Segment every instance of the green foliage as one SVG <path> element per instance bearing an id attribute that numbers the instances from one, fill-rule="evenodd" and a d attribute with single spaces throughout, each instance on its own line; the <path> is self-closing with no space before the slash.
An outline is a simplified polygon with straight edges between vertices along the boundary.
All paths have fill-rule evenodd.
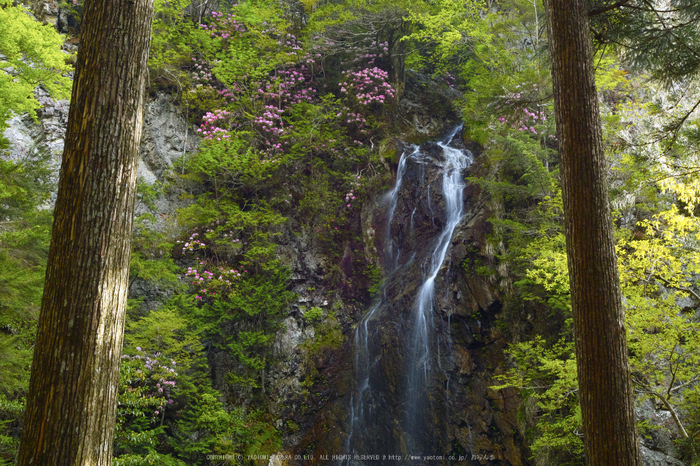
<path id="1" fill-rule="evenodd" d="M 155 79 L 164 74 L 163 79 L 172 79 L 185 78 L 180 72 L 180 68 L 189 67 L 193 55 L 195 50 L 193 46 L 206 36 L 206 32 L 201 30 L 198 26 L 195 18 L 189 17 L 186 13 L 186 9 L 191 3 L 185 0 L 155 0 L 154 5 L 154 20 L 152 28 L 152 37 L 151 50 L 149 56 L 149 67 L 153 70 Z M 187 81 L 180 84 L 190 84 Z"/>
<path id="2" fill-rule="evenodd" d="M 380 271 L 352 259 L 358 276 L 348 277 L 338 264 L 358 240 L 353 236 L 360 219 L 360 206 L 369 192 L 368 181 L 381 169 L 373 145 L 388 138 L 384 131 L 393 124 L 391 105 L 363 105 L 355 95 L 343 91 L 341 68 L 387 70 L 399 95 L 405 56 L 410 66 L 450 81 L 453 72 L 470 91 L 463 105 L 471 132 L 486 146 L 487 173 L 476 182 L 492 196 L 495 213 L 493 244 L 507 238 L 513 249 L 498 248 L 498 260 L 509 267 L 536 270 L 550 264 L 560 248 L 556 178 L 551 119 L 546 120 L 547 71 L 536 45 L 521 53 L 519 23 L 538 44 L 537 10 L 542 5 L 518 1 L 498 14 L 484 10 L 483 3 L 348 0 L 343 2 L 304 2 L 313 15 L 304 31 L 287 21 L 278 1 L 255 0 L 233 5 L 212 16 L 204 6 L 181 0 L 157 1 L 150 71 L 151 83 L 176 93 L 188 109 L 188 117 L 207 135 L 197 152 L 181 162 L 182 172 L 174 177 L 189 204 L 177 212 L 177 219 L 160 219 L 148 212 L 136 219 L 130 277 L 175 295 L 159 309 L 130 309 L 121 370 L 118 431 L 115 440 L 115 464 L 205 464 L 205 454 L 269 454 L 282 448 L 279 434 L 264 410 L 264 374 L 276 360 L 271 347 L 295 295 L 290 290 L 290 273 L 278 255 L 279 244 L 290 247 L 282 226 L 295 221 L 294 230 L 309 232 L 328 260 L 328 283 L 359 278 L 375 294 L 381 283 Z M 17 270 L 16 244 L 27 241 L 44 246 L 31 222 L 19 228 L 42 198 L 30 183 L 36 170 L 28 165 L 0 165 L 0 215 L 6 208 L 16 223 L 11 251 L 0 246 L 0 293 L 7 294 L 13 326 L 31 320 L 20 316 L 42 288 L 37 278 L 45 252 L 27 248 L 25 254 L 35 254 L 36 267 Z M 342 346 L 345 337 L 336 314 L 313 306 L 304 315 L 305 324 L 313 327 L 315 337 L 304 344 L 310 359 Z M 562 422 L 537 448 L 544 452 L 577 418 L 570 394 L 562 408 L 555 403 L 564 391 L 562 381 L 559 391 L 532 394 L 541 404 L 543 427 Z M 232 363 L 227 382 L 263 408 L 224 405 L 210 378 L 204 346 Z M 550 269 L 524 276 L 527 298 L 565 308 L 564 282 Z M 543 341 L 522 350 L 531 355 L 541 350 L 549 363 L 522 377 L 550 379 L 571 375 L 569 342 L 553 347 Z M 31 330 L 23 331 L 0 345 L 9 354 L 7 367 L 0 364 L 0 381 L 13 391 L 26 382 L 20 377 L 28 364 L 18 349 L 29 349 Z M 282 91 L 289 84 L 279 76 L 303 75 L 303 86 L 313 90 L 311 99 L 294 99 Z M 142 208 L 152 211 L 165 187 L 140 183 L 137 197 Z M 305 386 L 318 384 L 318 369 L 311 370 Z M 532 225 L 507 210 L 539 218 Z M 374 59 L 351 64 L 357 54 L 372 54 Z M 610 86 L 619 77 L 610 64 Z M 547 289 L 541 282 L 554 278 L 555 288 Z"/>
<path id="3" fill-rule="evenodd" d="M 178 310 L 173 308 L 165 308 L 158 311 L 152 311 L 146 316 L 137 321 L 129 322 L 125 336 L 125 348 L 120 371 L 120 387 L 117 428 L 115 439 L 115 457 L 126 464 L 133 463 L 139 458 L 145 462 L 147 457 L 160 454 L 153 449 L 164 441 L 166 414 L 170 417 L 174 415 L 174 400 L 178 394 L 182 376 L 195 367 L 197 359 L 201 357 L 201 349 L 196 332 L 192 332 Z"/>
<path id="4" fill-rule="evenodd" d="M 0 390 L 5 393 L 13 393 L 21 390 L 25 390 L 29 382 L 29 370 L 33 353 L 31 346 L 26 345 L 28 338 L 26 334 L 35 332 L 34 327 L 24 331 L 25 335 L 12 335 L 0 334 L 0 354 L 2 354 L 2 361 L 0 361 Z"/>
<path id="5" fill-rule="evenodd" d="M 43 289 L 45 268 L 48 255 L 52 214 L 51 210 L 38 210 L 40 204 L 47 200 L 49 191 L 53 186 L 44 157 L 15 163 L 0 160 L 0 230 L 0 356 L 0 392 L 8 395 L 23 391 L 28 383 L 29 371 L 32 355 L 32 349 Z"/>
<path id="6" fill-rule="evenodd" d="M 635 389 L 662 402 L 674 413 L 694 410 L 687 403 L 696 396 L 696 369 L 700 359 L 700 345 L 698 321 L 682 312 L 677 303 L 679 298 L 688 296 L 695 280 L 700 262 L 695 245 L 700 238 L 696 220 L 682 215 L 673 207 L 654 218 L 640 222 L 635 235 L 626 230 L 618 232 L 617 252 L 621 286 L 625 309 L 631 367 Z M 549 346 L 540 336 L 533 341 L 515 345 L 510 349 L 517 367 L 501 380 L 506 381 L 506 386 L 527 387 L 540 387 L 531 394 L 541 401 L 538 406 L 544 414 L 555 412 L 559 417 L 544 416 L 537 419 L 538 435 L 531 447 L 537 457 L 541 448 L 547 448 L 547 455 L 556 455 L 558 464 L 565 464 L 562 455 L 576 459 L 578 452 L 572 450 L 572 431 L 580 433 L 580 412 L 576 400 L 575 360 L 570 342 L 565 353 L 561 342 Z M 549 236 L 543 232 L 522 251 L 529 261 L 526 278 L 517 284 L 527 291 L 523 297 L 545 303 L 551 309 L 569 315 L 571 307 L 565 245 L 562 233 Z M 685 429 L 678 416 L 673 416 L 679 430 Z M 570 327 L 563 338 L 571 341 Z"/>
<path id="7" fill-rule="evenodd" d="M 689 0 L 675 0 L 668 5 L 652 4 L 642 1 L 634 1 L 622 8 L 601 8 L 600 14 L 593 15 L 592 28 L 596 31 L 595 38 L 599 45 L 604 47 L 610 44 L 618 44 L 624 47 L 626 59 L 630 64 L 650 74 L 655 79 L 670 85 L 687 81 L 697 74 L 700 64 L 695 46 L 700 38 L 695 27 L 700 11 L 696 2 Z"/>
<path id="8" fill-rule="evenodd" d="M 423 13 L 412 12 L 411 18 L 420 26 L 408 39 L 433 46 L 427 50 L 436 51 L 418 59 L 428 72 L 441 76 L 456 75 L 468 90 L 464 95 L 463 112 L 467 130 L 476 141 L 488 144 L 494 130 L 499 124 L 537 134 L 543 145 L 553 132 L 551 123 L 545 123 L 550 110 L 547 100 L 550 87 L 547 56 L 543 52 L 544 41 L 539 16 L 544 10 L 541 2 L 510 0 L 497 9 L 487 9 L 484 1 L 477 0 L 466 2 L 443 0 L 432 4 L 432 9 Z"/>
<path id="9" fill-rule="evenodd" d="M 163 455 L 151 448 L 147 448 L 148 453 L 144 455 L 136 454 L 124 454 L 113 458 L 113 466 L 148 466 L 156 464 L 160 466 L 185 466 L 188 464 L 171 456 L 172 455 Z"/>
<path id="10" fill-rule="evenodd" d="M 24 416 L 25 405 L 23 400 L 10 400 L 4 394 L 0 394 L 0 465 L 14 465 L 19 447 L 20 426 Z"/>
<path id="11" fill-rule="evenodd" d="M 270 345 L 279 327 L 284 312 L 295 295 L 287 290 L 289 273 L 281 268 L 247 277 L 239 282 L 235 293 L 231 293 L 226 297 L 215 298 L 210 302 L 205 302 L 202 311 L 213 322 L 217 323 L 220 338 L 225 342 L 222 346 L 243 366 L 238 374 L 231 374 L 234 380 L 248 380 L 253 386 L 258 386 L 257 378 L 260 371 L 265 369 L 270 360 Z"/>
<path id="12" fill-rule="evenodd" d="M 314 306 L 307 310 L 303 315 L 304 320 L 308 323 L 312 323 L 316 322 L 322 318 L 323 314 L 323 309 L 319 307 Z"/>
<path id="13" fill-rule="evenodd" d="M 137 199 L 140 208 L 144 207 L 150 210 L 135 218 L 132 240 L 132 250 L 129 274 L 130 286 L 138 280 L 149 286 L 157 288 L 164 292 L 168 293 L 183 289 L 179 277 L 181 270 L 175 263 L 171 253 L 174 247 L 172 236 L 172 218 L 160 223 L 151 212 L 155 207 L 154 203 L 157 197 L 164 194 L 165 189 L 158 183 L 151 185 L 142 180 L 138 180 Z"/>
<path id="14" fill-rule="evenodd" d="M 130 283 L 138 278 L 156 285 L 167 285 L 174 288 L 178 288 L 179 282 L 178 276 L 180 269 L 175 264 L 170 254 L 174 244 L 168 240 L 165 234 L 157 229 L 156 220 L 152 214 L 143 214 L 135 219 L 132 246 L 132 253 L 130 265 Z"/>
<path id="15" fill-rule="evenodd" d="M 376 297 L 384 281 L 382 270 L 372 265 L 368 265 L 368 266 L 364 274 L 368 280 L 370 284 L 368 288 L 369 293 L 373 298 Z"/>
<path id="16" fill-rule="evenodd" d="M 179 296 L 164 307 L 128 324 L 125 339 L 125 351 L 120 372 L 120 387 L 117 434 L 115 440 L 115 464 L 161 464 L 170 465 L 203 464 L 207 454 L 240 455 L 248 451 L 272 453 L 280 445 L 274 430 L 259 413 L 249 413 L 242 408 L 225 409 L 220 400 L 220 394 L 212 388 L 201 340 L 206 329 L 190 317 L 198 312 L 187 298 Z"/>
<path id="17" fill-rule="evenodd" d="M 233 189 L 240 186 L 247 187 L 261 187 L 260 183 L 270 184 L 267 179 L 271 178 L 276 164 L 267 163 L 251 148 L 249 143 L 246 139 L 249 133 L 241 132 L 236 132 L 234 137 L 224 143 L 218 143 L 214 141 L 206 141 L 203 146 L 190 160 L 188 166 L 191 173 L 203 179 L 210 179 L 214 184 L 213 188 L 216 193 L 221 189 Z"/>
<path id="18" fill-rule="evenodd" d="M 505 384 L 492 388 L 499 389 L 512 386 L 521 388 L 524 398 L 534 398 L 539 412 L 536 423 L 538 434 L 531 442 L 530 447 L 538 464 L 557 464 L 566 465 L 580 464 L 580 457 L 583 453 L 582 426 L 581 412 L 578 399 L 578 387 L 576 375 L 576 363 L 573 341 L 560 340 L 551 345 L 540 336 L 536 336 L 534 340 L 513 345 L 509 351 L 517 368 L 504 375 L 494 377 Z"/>
<path id="19" fill-rule="evenodd" d="M 216 58 L 220 61 L 213 69 L 215 75 L 227 86 L 237 83 L 261 80 L 280 66 L 289 62 L 289 57 L 278 43 L 273 34 L 285 32 L 290 25 L 284 20 L 279 3 L 269 0 L 258 0 L 242 3 L 231 10 L 240 22 L 244 24 L 244 32 L 240 35 L 239 40 L 222 40 L 222 50 L 216 53 Z"/>
<path id="20" fill-rule="evenodd" d="M 48 252 L 53 211 L 39 207 L 47 200 L 54 185 L 48 165 L 48 154 L 39 154 L 35 157 L 16 162 L 0 160 L 0 326 L 1 354 L 6 355 L 7 367 L 24 367 L 24 373 L 29 365 L 31 354 L 28 349 L 33 343 L 34 330 L 43 292 L 44 273 Z M 20 372 L 15 371 L 13 376 L 6 375 L 0 368 L 0 391 L 19 389 L 28 374 L 20 377 Z"/>
<path id="21" fill-rule="evenodd" d="M 340 348 L 345 338 L 339 323 L 334 312 L 330 311 L 326 316 L 322 318 L 316 326 L 315 336 L 308 344 L 309 355 L 320 354 L 327 350 Z"/>
<path id="22" fill-rule="evenodd" d="M 0 150 L 6 141 L 3 135 L 7 121 L 11 116 L 26 113 L 36 118 L 36 111 L 40 105 L 34 97 L 34 89 L 39 84 L 57 99 L 67 98 L 70 93 L 71 81 L 66 75 L 71 69 L 66 63 L 67 56 L 61 50 L 62 38 L 51 25 L 44 25 L 34 20 L 27 9 L 22 6 L 15 6 L 9 1 L 3 0 L 0 4 Z"/>
<path id="23" fill-rule="evenodd" d="M 40 206 L 48 200 L 53 184 L 47 164 L 47 156 L 40 154 L 36 158 L 15 162 L 0 160 L 0 464 L 12 464 L 19 444 L 19 427 L 23 414 L 23 396 L 28 386 L 36 329 L 43 290 L 45 270 L 48 254 L 53 212 Z"/>
<path id="24" fill-rule="evenodd" d="M 487 29 L 480 25 L 485 4 L 482 0 L 472 0 L 465 2 L 460 2 L 453 0 L 441 0 L 436 2 L 430 2 L 428 11 L 410 10 L 410 18 L 419 25 L 412 34 L 403 39 L 404 41 L 413 40 L 417 42 L 430 44 L 430 54 L 414 53 L 408 61 L 409 66 L 417 65 L 428 66 L 436 71 L 443 71 L 455 64 L 455 56 L 469 53 L 479 48 L 479 43 L 483 41 L 490 42 L 496 37 L 492 34 L 486 34 Z M 494 17 L 490 14 L 483 18 L 492 26 Z"/>
<path id="25" fill-rule="evenodd" d="M 5 222 L 18 220 L 25 214 L 34 210 L 49 199 L 49 192 L 56 187 L 52 176 L 52 172 L 48 165 L 50 154 L 42 152 L 16 161 L 0 159 L 0 217 Z M 7 230 L 8 226 L 2 226 L 3 230 Z"/>

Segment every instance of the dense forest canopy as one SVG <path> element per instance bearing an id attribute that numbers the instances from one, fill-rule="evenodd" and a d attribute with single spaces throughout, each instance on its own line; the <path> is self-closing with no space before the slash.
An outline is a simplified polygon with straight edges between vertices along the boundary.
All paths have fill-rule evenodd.
<path id="1" fill-rule="evenodd" d="M 493 388 L 516 387 L 521 398 L 522 439 L 532 464 L 584 464 L 561 195 L 558 148 L 553 113 L 551 75 L 541 0 L 262 0 L 203 2 L 157 0 L 149 67 L 149 94 L 166 96 L 180 108 L 200 142 L 196 151 L 188 151 L 155 183 L 140 179 L 130 273 L 131 295 L 122 361 L 114 464 L 208 465 L 207 454 L 271 454 L 283 451 L 309 426 L 274 416 L 269 383 L 280 355 L 275 346 L 296 296 L 289 262 L 280 251 L 291 234 L 309 241 L 324 259 L 322 281 L 330 291 L 325 299 L 366 310 L 385 278 L 373 259 L 347 251 L 364 249 L 363 211 L 392 185 L 399 139 L 420 144 L 429 138 L 404 117 L 412 111 L 462 119 L 465 139 L 480 147 L 482 170 L 466 181 L 485 192 L 491 228 L 482 259 L 463 261 L 462 270 L 483 277 L 498 288 L 504 305 L 497 324 L 508 343 L 509 362 L 494 370 Z M 664 428 L 685 465 L 698 461 L 700 333 L 699 324 L 700 227 L 698 223 L 700 119 L 698 4 L 690 0 L 650 1 L 591 1 L 589 14 L 621 287 L 627 327 L 631 374 L 638 404 L 651 399 L 671 420 L 661 428 L 645 418 L 638 427 L 643 437 Z M 0 465 L 15 462 L 47 257 L 56 175 L 50 160 L 57 155 L 33 149 L 13 158 L 4 132 L 13 120 L 42 117 L 36 87 L 56 100 L 67 99 L 74 57 L 55 28 L 38 21 L 30 10 L 9 0 L 0 0 L 0 152 L 0 224 Z M 306 361 L 347 346 L 359 317 L 345 315 L 344 307 L 307 306 L 296 320 L 312 336 L 299 345 Z M 327 383 L 310 362 L 300 396 L 310 399 Z M 73 26 L 63 32 L 75 35 L 82 11 L 79 0 L 61 4 L 61 13 Z M 225 373 L 213 374 L 214 354 L 226 359 Z M 136 290 L 157 290 L 159 304 Z M 165 215 L 158 210 L 165 198 L 175 206 Z M 429 97 L 412 107 L 405 104 L 423 94 Z"/>

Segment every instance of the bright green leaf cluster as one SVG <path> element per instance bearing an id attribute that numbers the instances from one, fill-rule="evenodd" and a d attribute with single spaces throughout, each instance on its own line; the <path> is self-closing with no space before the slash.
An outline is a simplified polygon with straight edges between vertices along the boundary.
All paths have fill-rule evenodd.
<path id="1" fill-rule="evenodd" d="M 60 51 L 63 39 L 52 26 L 42 24 L 34 20 L 27 9 L 21 6 L 15 6 L 8 0 L 3 0 L 4 6 L 0 6 L 0 140 L 6 127 L 6 121 L 14 115 L 28 113 L 36 119 L 36 111 L 40 105 L 34 96 L 34 88 L 40 84 L 55 99 L 68 98 L 72 86 L 68 74 L 72 68 L 65 63 L 70 56 Z"/>

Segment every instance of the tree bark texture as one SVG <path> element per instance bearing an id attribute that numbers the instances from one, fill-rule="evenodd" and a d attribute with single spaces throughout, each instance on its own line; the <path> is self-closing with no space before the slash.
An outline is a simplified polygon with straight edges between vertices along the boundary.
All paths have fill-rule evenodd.
<path id="1" fill-rule="evenodd" d="M 86 0 L 65 145 L 60 175 L 49 256 L 19 456 L 19 465 L 111 465 L 126 302 L 138 155 L 141 136 L 144 95 L 154 0 Z"/>
<path id="2" fill-rule="evenodd" d="M 583 0 L 546 0 L 546 4 L 558 140 L 560 145 L 561 169 L 566 239 L 573 311 L 579 390 L 584 429 L 584 441 L 587 465 L 641 465 L 636 429 L 633 394 L 630 379 L 626 336 L 606 178 L 606 169 L 587 15 L 587 2 Z"/>

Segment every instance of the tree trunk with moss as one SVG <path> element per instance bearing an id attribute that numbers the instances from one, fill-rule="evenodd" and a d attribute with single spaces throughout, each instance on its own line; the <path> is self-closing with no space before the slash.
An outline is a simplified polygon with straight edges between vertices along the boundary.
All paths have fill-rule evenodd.
<path id="1" fill-rule="evenodd" d="M 640 460 L 628 360 L 626 336 L 606 179 L 606 164 L 602 141 L 602 132 L 595 85 L 586 0 L 546 0 L 546 8 L 553 81 L 558 141 L 560 145 L 561 167 L 566 239 L 573 311 L 580 401 L 582 410 L 586 465 L 640 465 Z"/>
<path id="2" fill-rule="evenodd" d="M 118 392 L 119 371 L 125 315 L 138 155 L 143 123 L 142 119 L 153 6 L 153 0 L 86 0 L 64 152 L 40 317 L 19 456 L 19 465 L 111 465 Z"/>

